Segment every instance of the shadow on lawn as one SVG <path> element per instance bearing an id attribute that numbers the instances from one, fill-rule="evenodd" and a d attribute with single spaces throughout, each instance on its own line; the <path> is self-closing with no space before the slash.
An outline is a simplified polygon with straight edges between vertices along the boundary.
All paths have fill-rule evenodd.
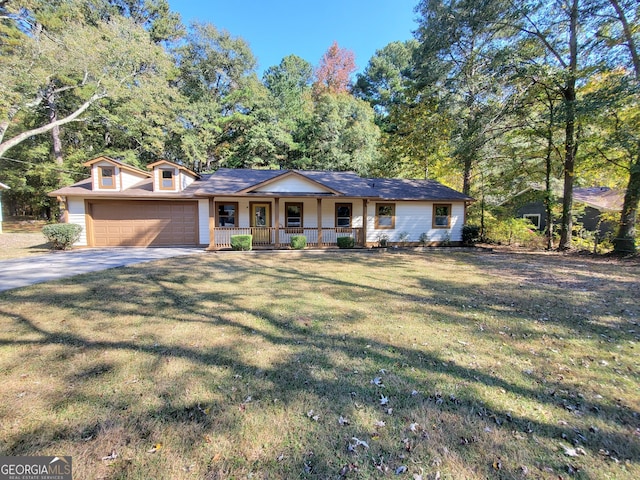
<path id="1" fill-rule="evenodd" d="M 330 317 L 340 315 L 338 322 L 356 324 L 367 319 L 360 305 L 394 301 L 404 302 L 408 310 L 434 314 L 442 324 L 474 324 L 468 313 L 479 312 L 505 315 L 517 322 L 541 321 L 551 302 L 562 303 L 567 313 L 544 321 L 580 335 L 602 336 L 618 341 L 628 337 L 621 324 L 595 325 L 586 315 L 580 299 L 567 295 L 567 287 L 546 283 L 541 279 L 552 276 L 553 261 L 517 270 L 502 257 L 483 257 L 476 265 L 470 256 L 456 255 L 462 268 L 495 270 L 491 285 L 472 285 L 443 280 L 427 282 L 409 272 L 406 279 L 373 279 L 367 284 L 298 269 L 295 262 L 266 268 L 248 258 L 200 264 L 196 258 L 166 263 L 160 268 L 121 269 L 108 276 L 88 275 L 50 284 L 53 290 L 33 286 L 25 298 L 20 291 L 4 293 L 1 314 L 20 327 L 22 335 L 0 341 L 0 345 L 37 347 L 56 345 L 73 351 L 92 352 L 126 351 L 139 353 L 155 359 L 155 368 L 172 359 L 184 360 L 198 368 L 220 367 L 228 371 L 227 377 L 252 377 L 251 402 L 242 401 L 246 392 L 229 393 L 224 400 L 209 405 L 211 416 L 196 402 L 184 404 L 179 393 L 189 388 L 189 378 L 172 378 L 173 386 L 158 394 L 160 405 L 138 406 L 135 396 L 87 394 L 49 400 L 54 411 L 69 403 L 87 406 L 109 404 L 109 409 L 121 412 L 116 422 L 133 438 L 149 439 L 157 423 L 175 426 L 185 432 L 187 445 L 198 442 L 207 432 L 240 431 L 243 423 L 242 409 L 267 408 L 276 399 L 286 407 L 298 394 L 319 399 L 321 409 L 354 417 L 361 405 L 374 406 L 383 416 L 386 409 L 379 405 L 381 391 L 392 401 L 397 416 L 418 416 L 438 424 L 417 433 L 404 432 L 409 443 L 383 438 L 368 451 L 347 452 L 346 443 L 351 437 L 370 438 L 373 429 L 354 424 L 335 437 L 334 447 L 310 451 L 318 434 L 335 435 L 336 423 L 303 432 L 297 444 L 310 446 L 293 454 L 290 461 L 253 465 L 285 476 L 335 477 L 345 465 L 379 463 L 395 468 L 413 459 L 432 461 L 421 465 L 426 469 L 437 470 L 437 457 L 481 458 L 485 463 L 466 467 L 480 477 L 521 478 L 521 465 L 485 462 L 489 455 L 467 453 L 484 445 L 466 430 L 471 426 L 479 432 L 502 428 L 535 442 L 535 437 L 569 445 L 575 442 L 595 457 L 611 451 L 636 466 L 640 455 L 640 439 L 619 432 L 637 423 L 639 412 L 606 399 L 586 399 L 575 395 L 576 386 L 556 378 L 530 375 L 541 387 L 534 388 L 506 380 L 503 376 L 453 362 L 435 352 L 367 336 L 329 332 Z M 292 354 L 261 369 L 242 360 L 241 345 L 205 348 L 170 343 L 169 337 L 160 342 L 102 339 L 37 324 L 37 319 L 14 313 L 10 304 L 23 301 L 45 305 L 53 301 L 69 311 L 87 310 L 103 319 L 134 314 L 149 322 L 193 323 L 195 328 L 227 327 L 268 344 L 293 348 Z M 78 442 L 100 436 L 114 420 L 105 418 L 94 424 L 57 425 L 56 420 L 3 440 L 4 455 L 36 454 L 62 440 Z M 575 412 L 577 425 L 606 421 L 612 428 L 590 432 L 568 424 L 555 425 L 487 405 L 475 393 L 475 387 L 489 387 L 552 408 L 563 408 Z M 563 262 L 562 267 L 573 275 L 576 288 L 592 288 L 597 302 L 623 289 L 638 288 L 637 279 L 612 279 L 608 284 L 597 286 L 575 263 Z M 246 306 L 243 291 L 218 292 L 211 278 L 239 286 L 259 274 L 263 301 L 253 309 Z M 297 284 L 313 285 L 307 291 L 344 301 L 346 307 L 339 312 L 317 311 L 303 304 Z M 416 260 L 414 256 L 349 257 L 350 264 L 373 268 L 410 267 Z M 72 383 L 95 382 L 118 367 L 104 362 L 65 379 Z M 571 463 L 547 445 L 539 444 L 546 466 L 559 473 Z M 389 372 L 384 391 L 369 382 L 380 367 Z M 209 478 L 224 477 L 232 465 L 209 465 Z M 445 438 L 456 440 L 443 447 L 431 445 L 431 438 L 446 430 Z M 437 382 L 444 375 L 461 388 L 443 392 Z M 140 467 L 123 461 L 116 466 L 122 478 Z M 220 378 L 207 370 L 200 372 L 202 383 L 220 384 Z M 524 339 L 540 334 L 521 326 L 510 332 Z M 274 311 L 283 302 L 300 310 L 283 316 Z M 260 320 L 258 324 L 241 323 L 233 318 L 239 312 Z M 64 285 L 84 285 L 86 294 L 65 293 Z M 421 283 L 421 293 L 401 291 L 406 282 Z M 356 374 L 347 368 L 350 363 L 376 367 Z M 313 259 L 330 267 L 345 261 L 341 259 Z M 503 335 L 497 332 L 486 332 L 501 343 Z M 513 284 L 513 279 L 521 277 L 526 289 Z M 139 293 L 150 289 L 156 293 L 150 298 Z M 579 478 L 593 478 L 588 472 L 580 471 Z M 332 371 L 334 375 L 318 376 L 319 371 Z M 303 297 L 312 304 L 312 293 Z"/>

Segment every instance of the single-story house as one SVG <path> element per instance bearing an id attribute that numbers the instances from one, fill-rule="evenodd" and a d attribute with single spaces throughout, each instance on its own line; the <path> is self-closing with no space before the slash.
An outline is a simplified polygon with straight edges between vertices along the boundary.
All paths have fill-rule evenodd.
<path id="1" fill-rule="evenodd" d="M 91 168 L 91 177 L 50 193 L 65 206 L 64 221 L 81 225 L 83 229 L 78 246 L 102 247 L 109 246 L 201 246 L 213 249 L 230 248 L 230 236 L 237 234 L 252 234 L 254 248 L 279 248 L 288 246 L 292 235 L 306 235 L 308 246 L 318 248 L 336 246 L 338 236 L 352 236 L 358 246 L 374 246 L 384 236 L 390 243 L 416 244 L 426 240 L 429 244 L 461 242 L 467 206 L 474 199 L 434 181 L 399 179 L 365 179 L 352 172 L 234 169 L 222 168 L 211 174 L 200 175 L 180 165 L 163 160 L 150 164 L 145 171 L 102 155 L 84 164 Z"/>
<path id="2" fill-rule="evenodd" d="M 616 224 L 602 214 L 617 213 L 622 211 L 624 196 L 624 191 L 603 187 L 581 187 L 573 189 L 573 202 L 576 209 L 583 207 L 576 219 L 586 231 L 598 232 L 601 236 L 616 229 Z M 515 205 L 515 217 L 529 219 L 536 229 L 543 231 L 547 229 L 545 207 L 543 199 L 544 191 L 540 188 L 529 188 L 500 205 Z"/>
<path id="3" fill-rule="evenodd" d="M 0 233 L 2 233 L 3 211 L 2 213 L 2 191 L 11 188 L 6 185 L 2 183 L 0 183 Z"/>

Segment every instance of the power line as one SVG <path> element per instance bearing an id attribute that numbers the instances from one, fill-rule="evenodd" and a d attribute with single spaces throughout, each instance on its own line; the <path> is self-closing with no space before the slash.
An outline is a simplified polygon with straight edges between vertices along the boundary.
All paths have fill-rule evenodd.
<path id="1" fill-rule="evenodd" d="M 16 159 L 2 156 L 0 159 L 28 165 L 33 166 L 37 166 L 42 164 L 35 163 Z M 53 170 L 55 171 L 72 174 L 79 175 L 84 175 L 87 173 L 85 172 L 81 172 L 63 169 L 61 168 L 54 167 Z"/>

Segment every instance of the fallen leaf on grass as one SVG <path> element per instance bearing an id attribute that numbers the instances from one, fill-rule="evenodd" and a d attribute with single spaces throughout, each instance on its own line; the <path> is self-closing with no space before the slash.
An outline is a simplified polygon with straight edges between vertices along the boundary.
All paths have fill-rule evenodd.
<path id="1" fill-rule="evenodd" d="M 374 461 L 374 465 L 376 469 L 385 474 L 390 470 L 386 464 L 385 465 L 384 458 L 381 457 L 379 462 Z"/>
<path id="2" fill-rule="evenodd" d="M 154 453 L 158 451 L 163 448 L 163 447 L 162 443 L 155 443 L 151 449 L 146 452 L 149 453 Z"/>
<path id="3" fill-rule="evenodd" d="M 564 450 L 565 455 L 572 457 L 576 457 L 580 455 L 586 455 L 586 453 L 584 449 L 580 447 L 573 448 L 564 446 L 562 446 Z"/>
<path id="4" fill-rule="evenodd" d="M 381 387 L 384 387 L 384 385 L 382 382 L 382 381 L 381 377 L 375 377 L 374 379 L 370 381 L 370 383 Z"/>
<path id="5" fill-rule="evenodd" d="M 345 465 L 344 465 L 340 471 L 339 474 L 341 477 L 345 477 L 348 473 L 353 471 L 357 472 L 359 470 L 357 465 L 353 463 Z"/>
<path id="6" fill-rule="evenodd" d="M 102 462 L 103 461 L 115 460 L 118 456 L 118 454 L 115 449 L 113 449 L 110 454 L 101 458 Z"/>
<path id="7" fill-rule="evenodd" d="M 361 446 L 366 449 L 369 449 L 369 446 L 367 442 L 359 439 L 356 437 L 352 437 L 352 439 L 351 440 L 355 443 L 349 443 L 349 446 L 353 448 L 349 451 L 354 451 L 357 447 Z"/>

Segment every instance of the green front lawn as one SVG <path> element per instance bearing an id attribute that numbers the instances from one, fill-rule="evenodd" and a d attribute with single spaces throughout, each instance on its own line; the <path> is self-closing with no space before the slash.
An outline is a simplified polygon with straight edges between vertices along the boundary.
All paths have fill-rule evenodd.
<path id="1" fill-rule="evenodd" d="M 434 251 L 420 254 L 349 252 L 220 253 L 161 261 L 0 293 L 0 455 L 56 454 L 73 456 L 75 478 L 179 479 L 276 478 L 401 478 L 446 479 L 526 478 L 640 479 L 640 305 L 640 273 L 637 265 L 572 256 Z"/>

